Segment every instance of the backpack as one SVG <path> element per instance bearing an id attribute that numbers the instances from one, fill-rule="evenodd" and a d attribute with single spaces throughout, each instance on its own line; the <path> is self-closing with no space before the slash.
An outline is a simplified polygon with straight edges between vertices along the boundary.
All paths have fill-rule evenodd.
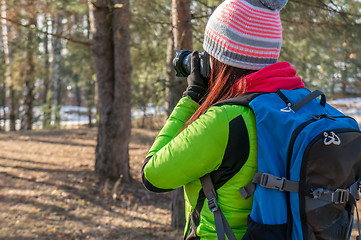
<path id="1" fill-rule="evenodd" d="M 247 222 L 248 228 L 243 240 L 257 240 L 261 239 L 274 240 L 298 240 L 302 239 L 313 240 L 341 240 L 350 239 L 353 223 L 353 215 L 359 195 L 361 179 L 361 134 L 358 124 L 353 118 L 346 116 L 327 103 L 325 95 L 319 90 L 312 92 L 304 88 L 295 90 L 280 90 L 276 93 L 252 93 L 218 103 L 217 105 L 230 104 L 236 104 L 250 107 L 255 114 L 256 118 L 258 157 L 258 172 L 250 183 L 240 189 L 241 196 L 245 198 L 254 197 L 252 210 Z M 203 190 L 208 200 L 208 204 L 214 215 L 218 239 L 225 239 L 225 235 L 231 240 L 236 239 L 228 223 L 216 201 L 217 196 L 208 173 L 201 180 Z"/>

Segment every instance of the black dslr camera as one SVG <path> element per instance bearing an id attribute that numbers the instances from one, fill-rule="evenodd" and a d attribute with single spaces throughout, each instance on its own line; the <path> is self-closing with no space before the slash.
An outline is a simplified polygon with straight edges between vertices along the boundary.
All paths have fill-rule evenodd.
<path id="1" fill-rule="evenodd" d="M 176 71 L 176 76 L 183 77 L 187 77 L 191 72 L 191 57 L 192 51 L 188 50 L 181 50 L 183 51 L 178 51 L 176 52 L 176 56 L 173 60 L 173 65 Z M 209 55 L 208 53 L 204 51 L 199 53 L 200 61 L 200 73 L 203 77 L 208 78 L 210 77 L 210 66 Z"/>

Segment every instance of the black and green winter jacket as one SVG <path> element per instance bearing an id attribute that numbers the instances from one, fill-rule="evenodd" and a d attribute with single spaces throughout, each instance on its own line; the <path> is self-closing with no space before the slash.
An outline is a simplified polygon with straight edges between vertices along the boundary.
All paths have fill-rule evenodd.
<path id="1" fill-rule="evenodd" d="M 247 217 L 250 213 L 252 205 L 252 198 L 245 200 L 240 196 L 239 189 L 251 182 L 257 168 L 257 141 L 255 121 L 255 116 L 250 108 L 237 105 L 223 105 L 213 106 L 204 114 L 182 131 L 186 122 L 200 106 L 188 97 L 184 97 L 180 101 L 156 139 L 147 156 L 143 169 L 143 183 L 150 190 L 156 192 L 169 191 L 184 186 L 186 209 L 186 216 L 185 239 L 217 239 L 213 215 L 208 207 L 207 201 L 201 188 L 200 178 L 209 172 L 218 195 L 217 201 L 237 238 L 241 239 L 246 231 Z M 291 90 L 304 87 L 302 80 L 296 74 L 296 70 L 288 62 L 277 62 L 247 76 L 247 92 L 275 92 L 279 89 Z"/>
<path id="2" fill-rule="evenodd" d="M 200 178 L 206 174 L 210 173 L 218 195 L 218 203 L 237 238 L 241 239 L 247 228 L 247 217 L 250 213 L 252 205 L 252 198 L 245 200 L 240 196 L 239 189 L 250 182 L 257 170 L 256 152 L 257 145 L 254 113 L 249 108 L 238 105 L 229 105 L 213 106 L 204 114 L 183 130 L 186 122 L 193 114 L 198 109 L 199 105 L 188 97 L 184 97 L 179 102 L 156 139 L 147 156 L 143 169 L 142 176 L 145 187 L 151 191 L 158 192 L 169 191 L 184 186 L 185 208 L 186 216 L 185 239 L 217 239 L 213 213 L 209 210 L 206 199 L 201 187 Z"/>

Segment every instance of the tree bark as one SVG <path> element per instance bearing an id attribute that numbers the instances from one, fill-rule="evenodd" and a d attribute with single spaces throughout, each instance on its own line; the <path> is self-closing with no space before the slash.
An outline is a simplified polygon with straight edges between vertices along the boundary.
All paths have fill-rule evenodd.
<path id="1" fill-rule="evenodd" d="M 1 1 L 0 12 L 2 19 L 0 20 L 1 22 L 1 56 L 2 54 L 1 60 L 1 64 L 3 64 L 6 66 L 2 68 L 2 73 L 1 92 L 2 112 L 1 111 L 0 115 L 2 115 L 1 123 L 2 129 L 0 130 L 5 131 L 6 129 L 6 108 L 7 100 L 6 102 L 7 76 L 7 71 L 9 64 L 8 48 L 7 29 L 7 21 L 3 18 L 6 17 L 6 1 L 2 0 Z"/>
<path id="2" fill-rule="evenodd" d="M 50 71 L 49 50 L 49 38 L 47 34 L 45 34 L 44 37 L 44 78 L 43 85 L 44 89 L 43 90 L 43 121 L 42 126 L 43 124 L 43 129 L 49 129 L 51 125 L 51 115 L 52 103 L 51 98 L 52 100 L 51 92 L 48 90 L 51 89 L 50 78 Z M 47 32 L 49 31 L 49 27 L 47 15 L 45 15 L 44 23 L 45 27 L 45 31 Z"/>
<path id="3" fill-rule="evenodd" d="M 125 181 L 130 181 L 129 166 L 129 150 L 128 148 L 130 139 L 131 129 L 131 70 L 130 47 L 130 11 L 129 0 L 114 0 L 115 7 L 118 4 L 122 7 L 113 9 L 113 31 L 114 53 L 114 64 L 115 76 L 113 109 L 115 110 L 112 121 L 112 125 L 116 127 L 117 130 L 113 150 L 113 155 L 116 161 L 119 165 L 120 170 L 117 172 L 121 172 Z"/>
<path id="4" fill-rule="evenodd" d="M 129 164 L 129 153 L 128 148 L 130 137 L 131 124 L 130 123 L 130 105 L 131 101 L 130 88 L 131 67 L 130 62 L 130 34 L 129 25 L 130 19 L 129 4 L 129 0 L 119 0 L 111 2 L 114 8 L 110 9 L 104 4 L 102 0 L 98 0 L 95 4 L 96 7 L 94 12 L 96 31 L 94 37 L 94 50 L 98 88 L 99 104 L 99 123 L 97 144 L 95 169 L 97 173 L 104 177 L 114 179 L 122 177 L 123 181 L 130 181 Z"/>
<path id="5" fill-rule="evenodd" d="M 172 0 L 172 24 L 173 28 L 174 50 L 192 50 L 192 34 L 191 15 L 190 6 L 191 0 Z M 178 188 L 172 192 L 172 221 L 171 225 L 175 228 L 184 228 L 185 220 L 185 212 L 183 188 Z M 175 105 L 180 98 L 187 85 L 185 78 L 181 78 L 177 77 L 175 83 L 169 86 L 172 93 L 172 99 L 170 99 L 172 105 L 169 106 L 173 109 Z"/>
<path id="6" fill-rule="evenodd" d="M 7 16 L 7 7 L 6 0 L 1 0 L 1 14 L 2 20 L 1 18 L 2 28 L 2 38 L 4 57 L 5 68 L 4 69 L 4 76 L 5 76 L 3 85 L 5 93 L 4 91 L 5 96 L 8 95 L 9 103 L 9 111 L 10 129 L 11 131 L 15 131 L 15 108 L 14 91 L 11 85 L 11 78 L 10 73 L 11 75 L 10 62 L 10 55 L 8 39 L 8 28 L 7 21 L 5 20 Z M 6 117 L 5 107 L 3 111 L 4 123 L 4 127 L 5 129 Z M 6 91 L 6 86 L 9 86 L 8 91 Z M 6 106 L 6 102 L 4 102 L 4 107 Z"/>
<path id="7" fill-rule="evenodd" d="M 0 67 L 0 107 L 2 108 L 0 112 L 0 132 L 3 131 L 5 131 L 5 117 L 6 111 L 5 113 L 6 99 L 6 94 L 5 75 L 4 68 L 2 67 Z M 3 42 L 1 37 L 0 40 L 0 65 L 3 66 L 4 66 L 3 46 Z M 2 36 L 2 31 L 0 26 L 0 33 Z"/>
<path id="8" fill-rule="evenodd" d="M 95 106 L 95 81 L 94 81 L 92 72 L 90 73 L 86 81 L 86 100 L 88 119 L 88 126 L 89 128 L 93 127 L 93 123 L 92 121 L 93 117 L 93 113 L 92 111 Z M 91 42 L 93 39 L 95 32 L 94 11 L 94 7 L 91 2 L 91 0 L 88 0 L 88 8 L 89 10 L 87 16 L 87 37 Z M 92 69 L 92 67 L 89 68 Z"/>
<path id="9" fill-rule="evenodd" d="M 9 94 L 9 117 L 10 127 L 10 131 L 16 131 L 16 121 L 17 103 L 17 95 L 15 90 L 11 82 L 9 85 L 8 92 L 9 90 L 8 96 Z"/>
<path id="10" fill-rule="evenodd" d="M 62 53 L 61 55 L 62 48 L 62 39 L 60 38 L 56 38 L 53 43 L 54 43 L 54 59 L 55 57 L 54 66 L 54 72 L 53 76 L 54 90 L 53 88 L 54 94 L 55 116 L 55 123 L 54 123 L 56 128 L 60 128 L 61 121 L 60 116 L 61 118 L 60 113 L 62 101 L 62 93 L 61 95 L 62 89 L 61 68 Z M 59 10 L 56 22 L 56 34 L 58 35 L 62 35 L 63 31 L 63 26 L 62 22 L 64 17 L 64 12 Z"/>
<path id="11" fill-rule="evenodd" d="M 23 108 L 23 112 L 21 120 L 21 130 L 31 130 L 33 121 L 33 107 L 34 95 L 33 93 L 34 89 L 35 75 L 34 52 L 35 48 L 34 35 L 33 31 L 29 30 L 27 38 L 27 51 L 26 53 L 27 63 L 26 80 L 25 80 L 23 93 L 24 97 Z M 33 7 L 34 5 L 32 0 L 28 6 L 30 18 L 29 19 L 29 25 L 36 25 L 36 18 Z"/>
<path id="12" fill-rule="evenodd" d="M 174 30 L 173 32 L 174 36 L 174 46 L 176 50 L 182 50 L 184 49 L 191 50 L 192 46 L 192 22 L 191 24 L 192 17 L 190 7 L 191 0 L 172 0 L 172 19 Z"/>
<path id="13" fill-rule="evenodd" d="M 111 144 L 110 135 L 112 131 L 109 126 L 110 116 L 112 111 L 114 76 L 114 72 L 113 68 L 114 64 L 113 53 L 112 30 L 111 22 L 109 19 L 110 12 L 109 10 L 102 0 L 98 0 L 94 9 L 95 28 L 96 28 L 93 45 L 94 47 L 94 53 L 98 88 L 99 104 L 99 121 L 97 141 L 96 152 L 95 170 L 102 175 L 106 175 L 107 172 L 111 171 L 111 167 L 107 167 L 107 162 L 111 160 Z"/>
<path id="14" fill-rule="evenodd" d="M 175 105 L 175 98 L 173 93 L 174 89 L 175 80 L 176 80 L 174 67 L 173 64 L 173 59 L 175 55 L 174 48 L 174 41 L 173 28 L 172 21 L 169 22 L 171 22 L 168 34 L 167 48 L 166 57 L 167 66 L 166 71 L 166 89 L 165 87 L 166 92 L 165 96 L 166 100 L 165 102 L 166 106 L 165 106 L 167 114 L 169 117 Z"/>
<path id="15" fill-rule="evenodd" d="M 183 50 L 192 50 L 192 26 L 191 19 L 192 19 L 190 7 L 191 0 L 172 0 L 172 21 L 174 40 L 174 51 Z M 174 83 L 171 87 L 173 97 L 172 102 L 172 110 L 176 104 L 181 97 L 187 85 L 186 79 L 182 77 L 177 77 Z"/>

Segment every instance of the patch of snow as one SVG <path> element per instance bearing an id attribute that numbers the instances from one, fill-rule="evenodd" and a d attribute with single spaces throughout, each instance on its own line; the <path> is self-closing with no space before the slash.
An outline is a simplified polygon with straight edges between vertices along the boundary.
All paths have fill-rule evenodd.
<path id="1" fill-rule="evenodd" d="M 338 99 L 330 101 L 328 102 L 339 110 L 346 115 L 353 117 L 359 124 L 361 128 L 361 98 L 341 98 L 343 99 Z"/>

